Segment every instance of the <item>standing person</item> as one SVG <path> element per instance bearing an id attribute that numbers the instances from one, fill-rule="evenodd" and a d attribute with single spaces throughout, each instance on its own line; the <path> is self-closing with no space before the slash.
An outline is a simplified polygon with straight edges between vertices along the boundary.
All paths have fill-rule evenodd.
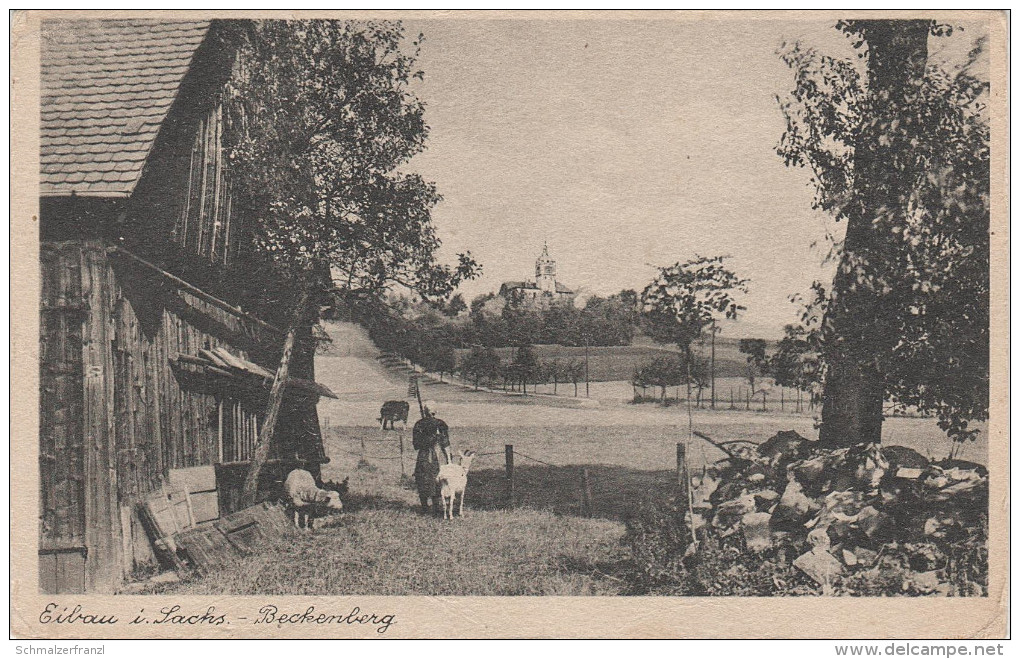
<path id="1" fill-rule="evenodd" d="M 428 513 L 430 498 L 433 512 L 438 512 L 441 508 L 441 499 L 438 489 L 438 478 L 440 463 L 437 448 L 443 452 L 447 465 L 453 461 L 450 448 L 449 431 L 447 424 L 437 417 L 437 404 L 433 401 L 428 401 L 423 406 L 424 416 L 413 426 L 412 439 L 413 448 L 418 451 L 414 475 L 423 512 Z"/>

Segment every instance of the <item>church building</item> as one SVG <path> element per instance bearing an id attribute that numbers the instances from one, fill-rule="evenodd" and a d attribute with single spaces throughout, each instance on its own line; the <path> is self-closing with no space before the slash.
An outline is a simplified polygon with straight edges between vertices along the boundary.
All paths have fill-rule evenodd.
<path id="1" fill-rule="evenodd" d="M 531 305 L 546 307 L 553 304 L 572 304 L 576 293 L 571 289 L 556 280 L 556 262 L 549 256 L 547 244 L 543 244 L 542 254 L 537 258 L 535 268 L 535 280 L 509 281 L 503 283 L 500 289 L 499 296 L 508 300 L 516 297 Z"/>

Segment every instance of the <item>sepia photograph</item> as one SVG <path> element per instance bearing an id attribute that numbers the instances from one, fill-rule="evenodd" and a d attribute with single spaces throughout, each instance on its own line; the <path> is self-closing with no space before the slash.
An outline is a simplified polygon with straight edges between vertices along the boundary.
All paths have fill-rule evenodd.
<path id="1" fill-rule="evenodd" d="M 1004 13 L 630 13 L 517 11 L 328 15 L 56 12 L 21 16 L 38 106 L 21 106 L 36 150 L 17 185 L 30 211 L 12 214 L 12 228 L 32 249 L 16 254 L 14 291 L 27 318 L 21 415 L 30 418 L 11 464 L 22 552 L 11 589 L 30 598 L 22 617 L 33 634 L 192 635 L 223 625 L 237 635 L 490 636 L 677 636 L 676 623 L 566 632 L 523 621 L 451 632 L 429 627 L 428 603 L 396 612 L 407 596 L 532 606 L 569 596 L 578 607 L 624 602 L 629 613 L 709 602 L 768 597 L 803 611 L 873 602 L 913 609 L 926 635 L 1005 634 L 1008 505 L 1008 307 L 1005 151 L 997 151 L 1006 112 Z M 810 629 L 810 614 L 769 629 L 761 621 L 732 635 L 841 638 L 889 633 L 885 627 Z M 973 614 L 930 620 L 916 598 L 974 607 Z"/>

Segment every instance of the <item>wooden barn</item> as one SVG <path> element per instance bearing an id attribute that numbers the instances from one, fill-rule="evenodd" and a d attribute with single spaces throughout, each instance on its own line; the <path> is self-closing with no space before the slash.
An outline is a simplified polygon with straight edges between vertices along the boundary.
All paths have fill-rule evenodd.
<path id="1" fill-rule="evenodd" d="M 155 560 L 139 511 L 144 502 L 163 492 L 174 476 L 199 466 L 216 475 L 213 517 L 233 512 L 266 405 L 270 380 L 283 348 L 285 318 L 274 317 L 275 301 L 289 293 L 281 283 L 253 281 L 246 219 L 231 211 L 230 171 L 224 156 L 223 87 L 233 65 L 233 54 L 218 36 L 217 22 L 108 21 L 45 21 L 42 46 L 40 228 L 42 293 L 40 303 L 40 589 L 46 592 L 109 592 Z M 333 394 L 314 382 L 311 326 L 300 330 L 272 456 L 259 488 L 263 496 L 272 496 L 273 485 L 292 467 L 302 464 L 315 471 L 326 461 L 315 406 L 319 396 Z"/>

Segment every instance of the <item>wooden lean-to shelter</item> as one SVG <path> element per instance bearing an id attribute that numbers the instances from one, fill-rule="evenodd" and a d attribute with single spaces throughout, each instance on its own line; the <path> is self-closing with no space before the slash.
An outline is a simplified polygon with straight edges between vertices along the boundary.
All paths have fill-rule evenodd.
<path id="1" fill-rule="evenodd" d="M 156 561 L 141 511 L 187 470 L 214 464 L 216 496 L 210 516 L 233 513 L 266 405 L 269 385 L 282 349 L 286 318 L 273 316 L 288 292 L 286 282 L 260 281 L 245 219 L 231 209 L 230 170 L 224 151 L 225 119 L 222 92 L 235 58 L 213 21 L 71 20 L 44 22 L 41 51 L 40 240 L 42 293 L 40 303 L 40 588 L 46 592 L 113 591 L 135 570 Z M 311 326 L 301 329 L 271 459 L 259 485 L 263 498 L 274 496 L 273 487 L 295 465 L 317 471 L 326 462 L 315 405 L 319 396 L 333 394 L 314 382 Z"/>

